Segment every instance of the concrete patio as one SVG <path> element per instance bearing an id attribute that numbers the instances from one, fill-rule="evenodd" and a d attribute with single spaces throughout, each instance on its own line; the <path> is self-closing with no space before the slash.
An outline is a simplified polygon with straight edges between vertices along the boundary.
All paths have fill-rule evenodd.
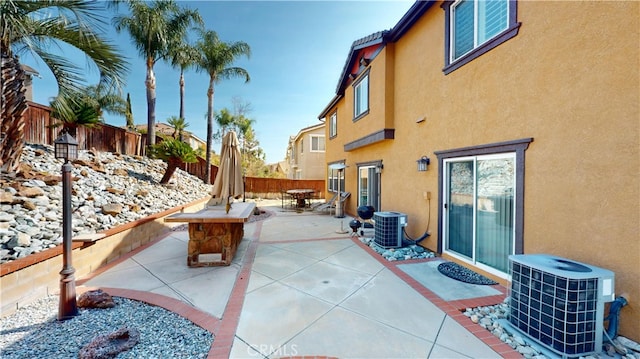
<path id="1" fill-rule="evenodd" d="M 280 201 L 261 201 L 257 206 L 273 214 L 265 220 L 245 224 L 245 236 L 231 265 L 227 267 L 187 268 L 187 231 L 174 231 L 85 278 L 79 279 L 80 291 L 99 287 L 118 295 L 133 297 L 175 311 L 211 331 L 216 336 L 208 357 L 231 358 L 332 357 L 343 358 L 493 358 L 521 356 L 481 327 L 473 323 L 460 312 L 461 308 L 499 303 L 504 298 L 505 288 L 498 286 L 475 286 L 449 279 L 433 269 L 441 259 L 388 262 L 348 233 L 339 233 L 341 228 L 350 232 L 348 217 L 342 219 L 306 211 L 301 213 L 280 209 Z"/>

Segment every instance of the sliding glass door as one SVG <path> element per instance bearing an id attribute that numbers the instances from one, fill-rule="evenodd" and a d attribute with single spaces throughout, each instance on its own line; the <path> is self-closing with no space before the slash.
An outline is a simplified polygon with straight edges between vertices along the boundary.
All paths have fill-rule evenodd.
<path id="1" fill-rule="evenodd" d="M 477 156 L 444 160 L 445 170 L 443 212 L 443 226 L 446 252 L 497 274 L 504 274 L 508 272 L 508 256 L 514 253 L 515 223 L 514 209 L 515 183 L 515 154 L 501 154 L 497 155 Z"/>
<path id="2" fill-rule="evenodd" d="M 358 166 L 358 206 L 368 205 L 374 207 L 376 211 L 380 211 L 380 174 L 375 165 L 369 166 Z"/>

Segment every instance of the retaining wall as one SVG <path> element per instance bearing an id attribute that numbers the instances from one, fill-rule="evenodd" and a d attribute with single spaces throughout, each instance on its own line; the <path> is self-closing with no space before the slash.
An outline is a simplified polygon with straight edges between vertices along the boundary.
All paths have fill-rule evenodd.
<path id="1" fill-rule="evenodd" d="M 141 246 L 157 239 L 179 223 L 164 223 L 164 217 L 177 212 L 191 213 L 203 209 L 208 197 L 182 206 L 175 207 L 166 211 L 98 233 L 96 237 L 103 237 L 94 241 L 86 241 L 86 236 L 74 237 L 72 245 L 72 264 L 75 269 L 75 275 L 76 280 L 89 274 L 102 266 L 115 260 Z M 62 268 L 62 244 L 58 246 L 11 262 L 0 264 L 0 316 L 5 316 L 13 313 L 17 309 L 45 296 L 60 293 L 60 272 Z"/>

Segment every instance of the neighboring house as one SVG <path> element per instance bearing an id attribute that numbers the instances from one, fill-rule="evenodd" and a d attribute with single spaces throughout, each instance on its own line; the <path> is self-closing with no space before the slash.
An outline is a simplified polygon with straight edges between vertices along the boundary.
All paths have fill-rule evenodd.
<path id="1" fill-rule="evenodd" d="M 36 70 L 29 66 L 24 64 L 20 64 L 22 68 L 25 72 L 26 77 L 24 83 L 25 93 L 25 97 L 27 101 L 33 101 L 33 76 L 40 77 L 39 72 L 36 71 Z"/>
<path id="2" fill-rule="evenodd" d="M 279 161 L 279 162 L 266 165 L 270 173 L 275 173 L 277 178 L 286 178 L 287 175 L 289 170 L 289 166 L 288 162 L 284 161 Z"/>
<path id="3" fill-rule="evenodd" d="M 431 236 L 421 244 L 446 257 L 507 284 L 509 254 L 548 253 L 615 271 L 615 293 L 628 293 L 629 304 L 621 313 L 621 334 L 640 340 L 640 182 L 640 76 L 640 2 L 605 2 L 499 1 L 416 2 L 391 30 L 379 32 L 354 42 L 339 78 L 335 96 L 318 117 L 327 124 L 326 175 L 329 193 L 339 185 L 352 194 L 346 204 L 346 212 L 354 216 L 358 205 L 372 205 L 379 211 L 397 211 L 408 215 L 407 233 L 414 238 L 428 230 Z M 430 160 L 427 172 L 418 171 L 419 159 Z M 335 170 L 335 164 L 346 164 L 346 170 Z"/>
<path id="4" fill-rule="evenodd" d="M 300 130 L 296 136 L 290 137 L 288 146 L 286 159 L 289 166 L 287 176 L 290 179 L 325 179 L 325 123 L 316 125 L 307 127 Z"/>
<path id="5" fill-rule="evenodd" d="M 206 149 L 206 142 L 196 136 L 192 133 L 188 131 L 183 131 L 183 141 L 187 143 L 195 150 L 199 148 Z M 167 136 L 172 136 L 174 132 L 174 127 L 164 123 L 159 122 L 155 124 L 156 128 L 156 134 L 161 134 Z M 137 131 L 141 132 L 146 133 L 147 129 L 147 124 L 139 124 L 135 126 Z"/>

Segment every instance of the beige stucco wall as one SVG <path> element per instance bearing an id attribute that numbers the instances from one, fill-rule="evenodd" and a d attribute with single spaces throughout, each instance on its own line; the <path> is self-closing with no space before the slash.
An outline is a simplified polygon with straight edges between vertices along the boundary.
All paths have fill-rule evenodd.
<path id="1" fill-rule="evenodd" d="M 325 136 L 325 147 L 328 136 L 325 133 L 325 125 L 317 128 L 308 130 L 303 132 L 298 135 L 294 142 L 289 145 L 297 150 L 295 161 L 290 164 L 289 172 L 287 177 L 293 179 L 325 179 L 326 170 L 325 155 L 325 151 L 311 151 L 311 136 L 314 135 Z M 305 148 L 301 151 L 302 146 Z"/>
<path id="2" fill-rule="evenodd" d="M 346 190 L 355 192 L 357 184 L 357 162 L 383 160 L 382 187 L 382 210 L 400 211 L 409 214 L 409 235 L 418 236 L 428 225 L 432 235 L 424 245 L 433 250 L 437 249 L 438 191 L 438 164 L 434 152 L 532 137 L 533 141 L 526 152 L 524 207 L 524 252 L 553 254 L 613 270 L 616 275 L 616 294 L 626 293 L 630 304 L 622 310 L 621 333 L 636 340 L 640 340 L 640 159 L 640 2 L 541 2 L 519 1 L 518 20 L 523 23 L 517 36 L 448 75 L 443 75 L 444 39 L 444 12 L 437 3 L 397 42 L 381 53 L 371 65 L 371 114 L 355 123 L 351 122 L 353 95 L 352 87 L 348 87 L 344 97 L 338 104 L 338 136 L 327 143 L 327 162 L 344 159 L 349 166 L 346 171 Z M 380 129 L 379 120 L 389 108 L 389 102 L 380 99 L 380 95 L 389 93 L 376 88 L 384 83 L 393 87 L 393 126 L 396 138 L 345 153 L 342 146 L 371 131 L 370 126 Z M 389 68 L 389 53 L 393 58 L 393 79 L 377 78 L 378 67 Z M 417 172 L 415 160 L 426 154 L 432 161 L 428 172 Z M 347 203 L 347 213 L 355 214 L 355 199 Z M 432 193 L 430 202 L 424 198 L 425 191 Z"/>

